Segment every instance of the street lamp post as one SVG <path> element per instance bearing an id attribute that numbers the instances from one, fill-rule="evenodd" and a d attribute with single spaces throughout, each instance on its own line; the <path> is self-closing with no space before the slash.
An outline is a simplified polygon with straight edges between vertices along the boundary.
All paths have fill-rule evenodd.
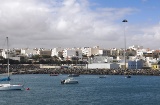
<path id="1" fill-rule="evenodd" d="M 125 23 L 124 26 L 124 56 L 125 64 L 125 68 L 124 68 L 126 71 L 126 41 L 125 28 Z M 122 22 L 124 23 L 128 22 L 125 18 Z"/>

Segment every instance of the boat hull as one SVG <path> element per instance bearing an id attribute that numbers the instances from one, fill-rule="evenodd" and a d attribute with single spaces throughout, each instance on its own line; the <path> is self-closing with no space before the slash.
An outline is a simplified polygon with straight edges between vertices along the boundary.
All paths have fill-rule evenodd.
<path id="1" fill-rule="evenodd" d="M 58 74 L 50 74 L 50 76 L 58 76 Z"/>
<path id="2" fill-rule="evenodd" d="M 64 84 L 77 84 L 79 82 L 77 81 L 65 81 Z"/>
<path id="3" fill-rule="evenodd" d="M 10 90 L 23 90 L 24 89 L 23 85 L 17 85 L 5 84 L 0 84 L 0 91 L 3 90 L 7 90 L 5 91 Z"/>
<path id="4" fill-rule="evenodd" d="M 69 74 L 68 77 L 78 77 L 80 75 L 78 74 Z"/>
<path id="5" fill-rule="evenodd" d="M 105 78 L 107 77 L 101 76 L 98 78 Z"/>
<path id="6" fill-rule="evenodd" d="M 106 78 L 106 75 L 102 75 L 100 76 L 98 77 L 100 78 Z"/>
<path id="7" fill-rule="evenodd" d="M 131 76 L 129 75 L 124 78 L 131 78 Z"/>
<path id="8" fill-rule="evenodd" d="M 79 82 L 77 80 L 69 79 L 65 79 L 67 80 L 63 80 L 62 79 L 61 84 L 77 84 Z"/>

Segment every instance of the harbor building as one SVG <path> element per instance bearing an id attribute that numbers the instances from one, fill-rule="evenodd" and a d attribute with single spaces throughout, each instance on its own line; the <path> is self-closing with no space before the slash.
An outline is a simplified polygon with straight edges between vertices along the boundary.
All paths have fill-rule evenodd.
<path id="1" fill-rule="evenodd" d="M 93 64 L 88 64 L 88 69 L 119 69 L 119 64 L 113 63 L 91 63 Z"/>
<path id="2" fill-rule="evenodd" d="M 143 61 L 141 60 L 136 60 L 134 61 L 128 61 L 128 69 L 142 69 L 143 67 Z"/>

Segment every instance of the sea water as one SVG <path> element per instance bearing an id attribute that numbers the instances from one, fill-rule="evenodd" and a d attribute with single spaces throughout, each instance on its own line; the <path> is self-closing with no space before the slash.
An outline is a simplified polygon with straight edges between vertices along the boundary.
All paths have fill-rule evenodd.
<path id="1" fill-rule="evenodd" d="M 80 83 L 76 84 L 60 84 L 61 80 L 68 78 L 67 75 L 49 76 L 49 74 L 30 74 L 26 75 L 12 75 L 12 79 L 11 83 L 24 83 L 26 88 L 22 91 L 0 91 L 0 105 L 160 105 L 160 76 L 132 76 L 132 78 L 125 78 L 124 76 L 116 75 L 109 75 L 105 77 L 107 78 L 99 78 L 99 75 L 81 75 L 78 77 L 73 77 Z M 31 90 L 26 90 L 28 88 Z"/>

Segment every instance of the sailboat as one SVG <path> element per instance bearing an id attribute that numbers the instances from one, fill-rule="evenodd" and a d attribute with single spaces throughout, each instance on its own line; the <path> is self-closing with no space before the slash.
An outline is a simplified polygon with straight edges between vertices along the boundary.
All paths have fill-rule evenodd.
<path id="1" fill-rule="evenodd" d="M 0 84 L 0 90 L 23 90 L 24 89 L 23 85 L 19 84 L 13 85 L 14 84 L 10 84 L 10 80 L 11 80 L 10 76 L 9 67 L 9 57 L 8 44 L 8 37 L 6 37 L 7 41 L 7 57 L 8 55 L 7 60 L 7 65 L 8 77 L 0 79 L 0 81 L 8 81 L 8 83 L 4 83 Z"/>

